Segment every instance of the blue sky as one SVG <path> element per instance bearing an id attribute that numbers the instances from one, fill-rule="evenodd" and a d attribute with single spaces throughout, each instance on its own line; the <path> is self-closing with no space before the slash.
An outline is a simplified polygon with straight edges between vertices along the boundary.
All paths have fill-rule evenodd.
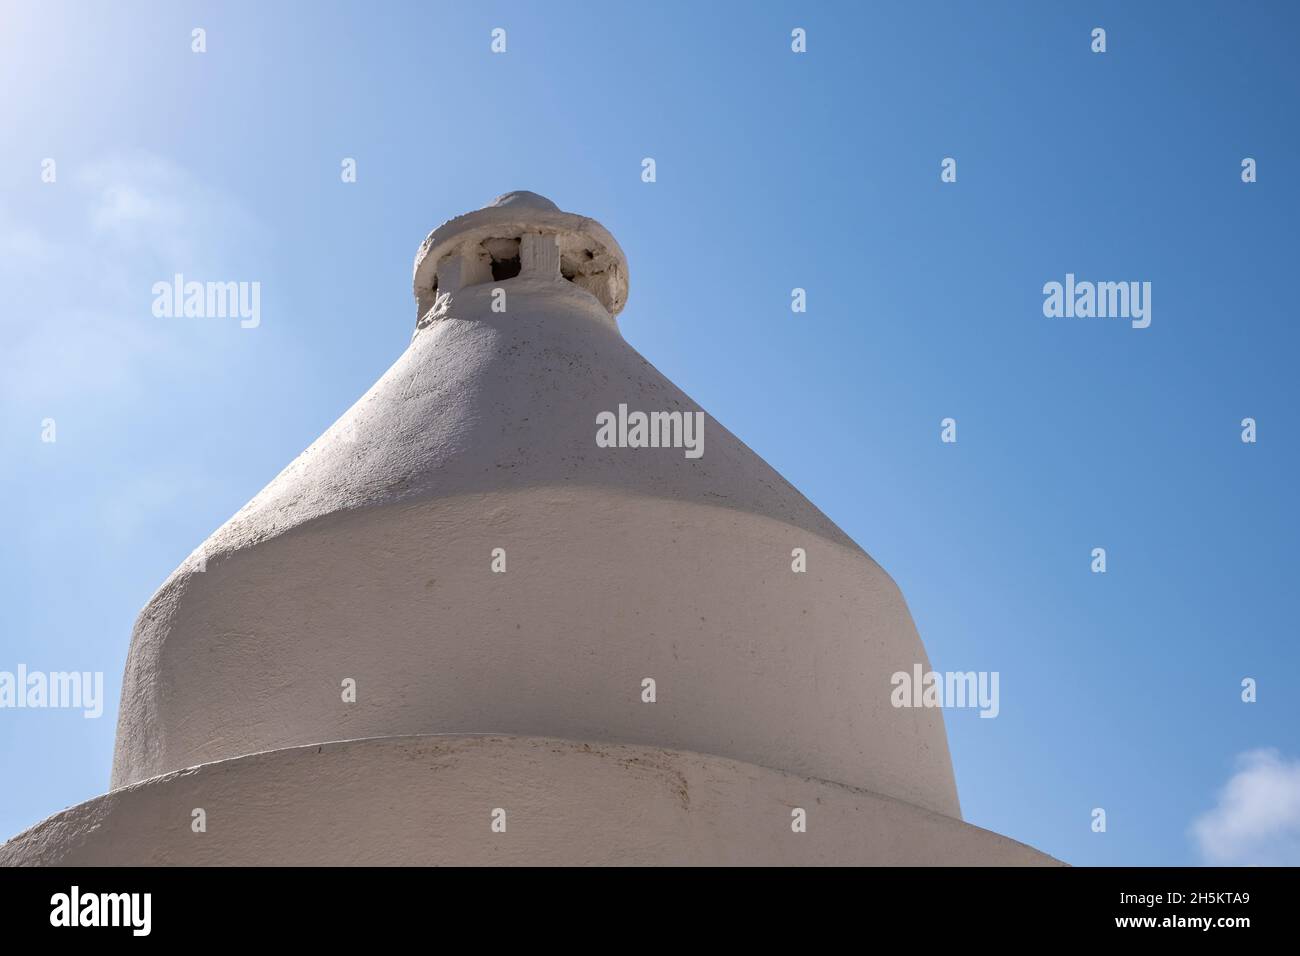
<path id="1" fill-rule="evenodd" d="M 62 710 L 0 710 L 0 839 L 107 788 L 120 678 L 134 615 L 171 570 L 345 410 L 403 350 L 414 324 L 410 261 L 429 229 L 510 189 L 530 189 L 605 223 L 629 255 L 632 294 L 620 323 L 631 344 L 794 483 L 882 564 L 903 589 L 935 668 L 1000 672 L 1001 715 L 945 714 L 965 818 L 1078 864 L 1300 863 L 1300 713 L 1295 613 L 1296 333 L 1294 301 L 1298 79 L 1293 47 L 1300 15 L 1292 4 L 1054 3 L 544 3 L 4 3 L 0 48 L 0 276 L 7 294 L 0 315 L 0 669 L 104 671 L 107 703 L 101 720 Z M 175 273 L 262 283 L 262 324 L 154 318 L 151 286 Z M 1070 272 L 1082 279 L 1152 282 L 1152 324 L 1044 317 L 1042 286 Z M 943 417 L 958 420 L 958 443 L 939 442 Z M 791 28 L 807 29 L 808 53 L 790 52 Z M 507 29 L 507 53 L 488 51 L 493 27 Z M 958 160 L 958 182 L 940 183 L 942 158 Z M 1090 573 L 1092 548 L 1107 548 L 1107 573 Z M 1242 157 L 1258 160 L 1258 183 L 1241 182 Z M 357 183 L 340 182 L 342 158 L 357 159 Z M 790 312 L 793 287 L 807 289 L 808 312 Z M 1258 680 L 1258 702 L 1240 701 L 1242 678 Z M 1108 51 L 1092 54 L 1090 31 L 1105 27 Z M 191 52 L 192 28 L 207 30 L 207 53 Z M 1240 441 L 1245 416 L 1258 421 L 1258 442 Z M 657 182 L 641 182 L 642 158 L 656 159 Z M 1106 809 L 1107 832 L 1091 832 L 1092 808 Z M 40 441 L 44 419 L 56 420 L 57 442 Z"/>

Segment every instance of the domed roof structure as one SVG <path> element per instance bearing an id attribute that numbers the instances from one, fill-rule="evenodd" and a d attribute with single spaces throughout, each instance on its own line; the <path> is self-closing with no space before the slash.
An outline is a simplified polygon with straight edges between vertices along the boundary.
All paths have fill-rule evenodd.
<path id="1" fill-rule="evenodd" d="M 901 594 L 887 574 L 808 500 L 625 342 L 615 319 L 626 301 L 629 277 L 624 253 L 604 227 L 530 192 L 512 192 L 433 231 L 415 256 L 416 333 L 407 349 L 370 390 L 175 571 L 144 608 L 135 626 L 123 686 L 112 781 L 117 827 L 67 850 L 67 828 L 101 826 L 107 808 L 28 833 L 5 849 L 20 860 L 121 859 L 139 816 L 193 800 L 196 786 L 233 806 L 253 787 L 263 807 L 277 793 L 359 834 L 327 851 L 282 813 L 244 821 L 245 836 L 198 856 L 183 835 L 157 837 L 156 853 L 170 862 L 259 862 L 269 848 L 298 861 L 482 862 L 484 828 L 466 820 L 514 801 L 515 820 L 534 820 L 514 862 L 609 862 L 642 847 L 647 862 L 942 862 L 946 852 L 973 862 L 1044 862 L 1036 852 L 962 823 L 941 711 L 890 706 L 890 674 L 929 664 Z M 447 812 L 436 847 L 410 846 L 410 831 L 362 820 L 367 799 L 382 799 L 392 814 L 426 812 L 430 786 Z M 815 801 L 842 832 L 799 844 L 768 845 L 754 827 L 789 832 L 790 800 Z M 581 812 L 597 849 L 580 860 L 539 822 Z M 380 788 L 333 795 L 319 781 L 354 772 Z M 873 842 L 866 836 L 897 825 L 911 828 L 917 846 Z"/>

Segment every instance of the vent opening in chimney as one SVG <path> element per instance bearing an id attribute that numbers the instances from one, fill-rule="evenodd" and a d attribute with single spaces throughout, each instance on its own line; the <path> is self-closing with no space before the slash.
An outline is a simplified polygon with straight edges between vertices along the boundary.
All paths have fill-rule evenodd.
<path id="1" fill-rule="evenodd" d="M 491 273 L 493 281 L 501 281 L 519 276 L 521 269 L 521 243 L 518 237 L 511 238 L 492 238 L 483 241 L 482 248 L 491 257 Z"/>
<path id="2" fill-rule="evenodd" d="M 491 265 L 493 281 L 499 281 L 513 278 L 519 275 L 521 270 L 521 258 L 517 255 L 512 258 L 504 259 L 493 259 Z"/>

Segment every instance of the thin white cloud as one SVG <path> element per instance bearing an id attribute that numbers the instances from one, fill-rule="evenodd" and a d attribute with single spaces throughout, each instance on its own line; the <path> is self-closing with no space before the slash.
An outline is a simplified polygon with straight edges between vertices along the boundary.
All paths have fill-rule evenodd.
<path id="1" fill-rule="evenodd" d="M 1300 865 L 1300 760 L 1286 760 L 1276 749 L 1258 749 L 1238 756 L 1238 769 L 1219 794 L 1217 806 L 1194 821 L 1191 831 L 1206 862 L 1221 865 Z"/>
<path id="2" fill-rule="evenodd" d="M 36 448 L 46 416 L 57 420 L 59 456 L 82 475 L 93 460 L 104 463 L 84 501 L 43 510 L 30 521 L 32 540 L 45 546 L 87 539 L 119 550 L 186 516 L 188 497 L 213 481 L 193 459 L 173 459 L 166 436 L 197 382 L 234 381 L 253 334 L 232 321 L 158 318 L 152 313 L 153 284 L 178 272 L 197 279 L 263 279 L 239 270 L 258 260 L 267 240 L 265 230 L 235 197 L 222 193 L 164 157 L 138 155 L 88 164 L 54 184 L 35 183 L 32 189 L 49 190 L 21 216 L 11 205 L 0 206 L 0 283 L 7 291 L 0 309 L 0 427 L 24 435 Z"/>
<path id="3" fill-rule="evenodd" d="M 163 157 L 141 154 L 87 164 L 65 185 L 38 185 L 38 189 L 74 189 L 82 220 L 58 232 L 46 223 L 24 222 L 0 209 L 0 279 L 11 292 L 6 307 L 0 310 L 0 397 L 15 401 L 25 396 L 72 399 L 93 395 L 97 401 L 135 401 L 162 369 L 179 376 L 188 367 L 220 360 L 208 339 L 199 347 L 169 323 L 151 315 L 153 282 L 170 280 L 174 272 L 205 278 L 234 278 L 231 259 L 236 250 L 261 244 L 263 228 L 237 201 L 197 180 L 193 175 Z"/>
<path id="4" fill-rule="evenodd" d="M 137 154 L 127 157 L 115 157 L 85 166 L 76 176 L 75 186 L 88 194 L 88 217 L 92 233 L 98 240 L 122 252 L 149 256 L 155 265 L 193 271 L 220 267 L 225 245 L 235 236 L 241 244 L 249 243 L 261 231 L 255 220 L 236 202 L 207 185 L 170 160 L 151 154 Z"/>

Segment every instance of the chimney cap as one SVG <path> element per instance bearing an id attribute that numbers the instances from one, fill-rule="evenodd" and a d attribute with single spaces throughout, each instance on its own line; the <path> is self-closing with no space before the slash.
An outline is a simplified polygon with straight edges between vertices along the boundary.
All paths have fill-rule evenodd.
<path id="1" fill-rule="evenodd" d="M 484 207 L 485 209 L 502 207 L 509 205 L 516 206 L 520 208 L 529 208 L 549 211 L 560 212 L 559 207 L 549 199 L 534 192 L 526 190 L 519 190 L 502 194 Z"/>
<path id="2" fill-rule="evenodd" d="M 593 219 L 560 210 L 551 200 L 534 192 L 520 190 L 502 194 L 484 207 L 449 220 L 432 231 L 420 246 L 414 259 L 413 282 L 415 296 L 420 303 L 431 301 L 437 284 L 437 264 L 445 256 L 464 252 L 489 239 L 519 239 L 525 234 L 547 234 L 556 236 L 560 247 L 562 270 L 565 278 L 582 277 L 578 284 L 588 289 L 594 279 L 609 288 L 599 296 L 613 317 L 620 313 L 628 296 L 628 269 L 625 255 L 613 236 L 599 223 Z"/>

